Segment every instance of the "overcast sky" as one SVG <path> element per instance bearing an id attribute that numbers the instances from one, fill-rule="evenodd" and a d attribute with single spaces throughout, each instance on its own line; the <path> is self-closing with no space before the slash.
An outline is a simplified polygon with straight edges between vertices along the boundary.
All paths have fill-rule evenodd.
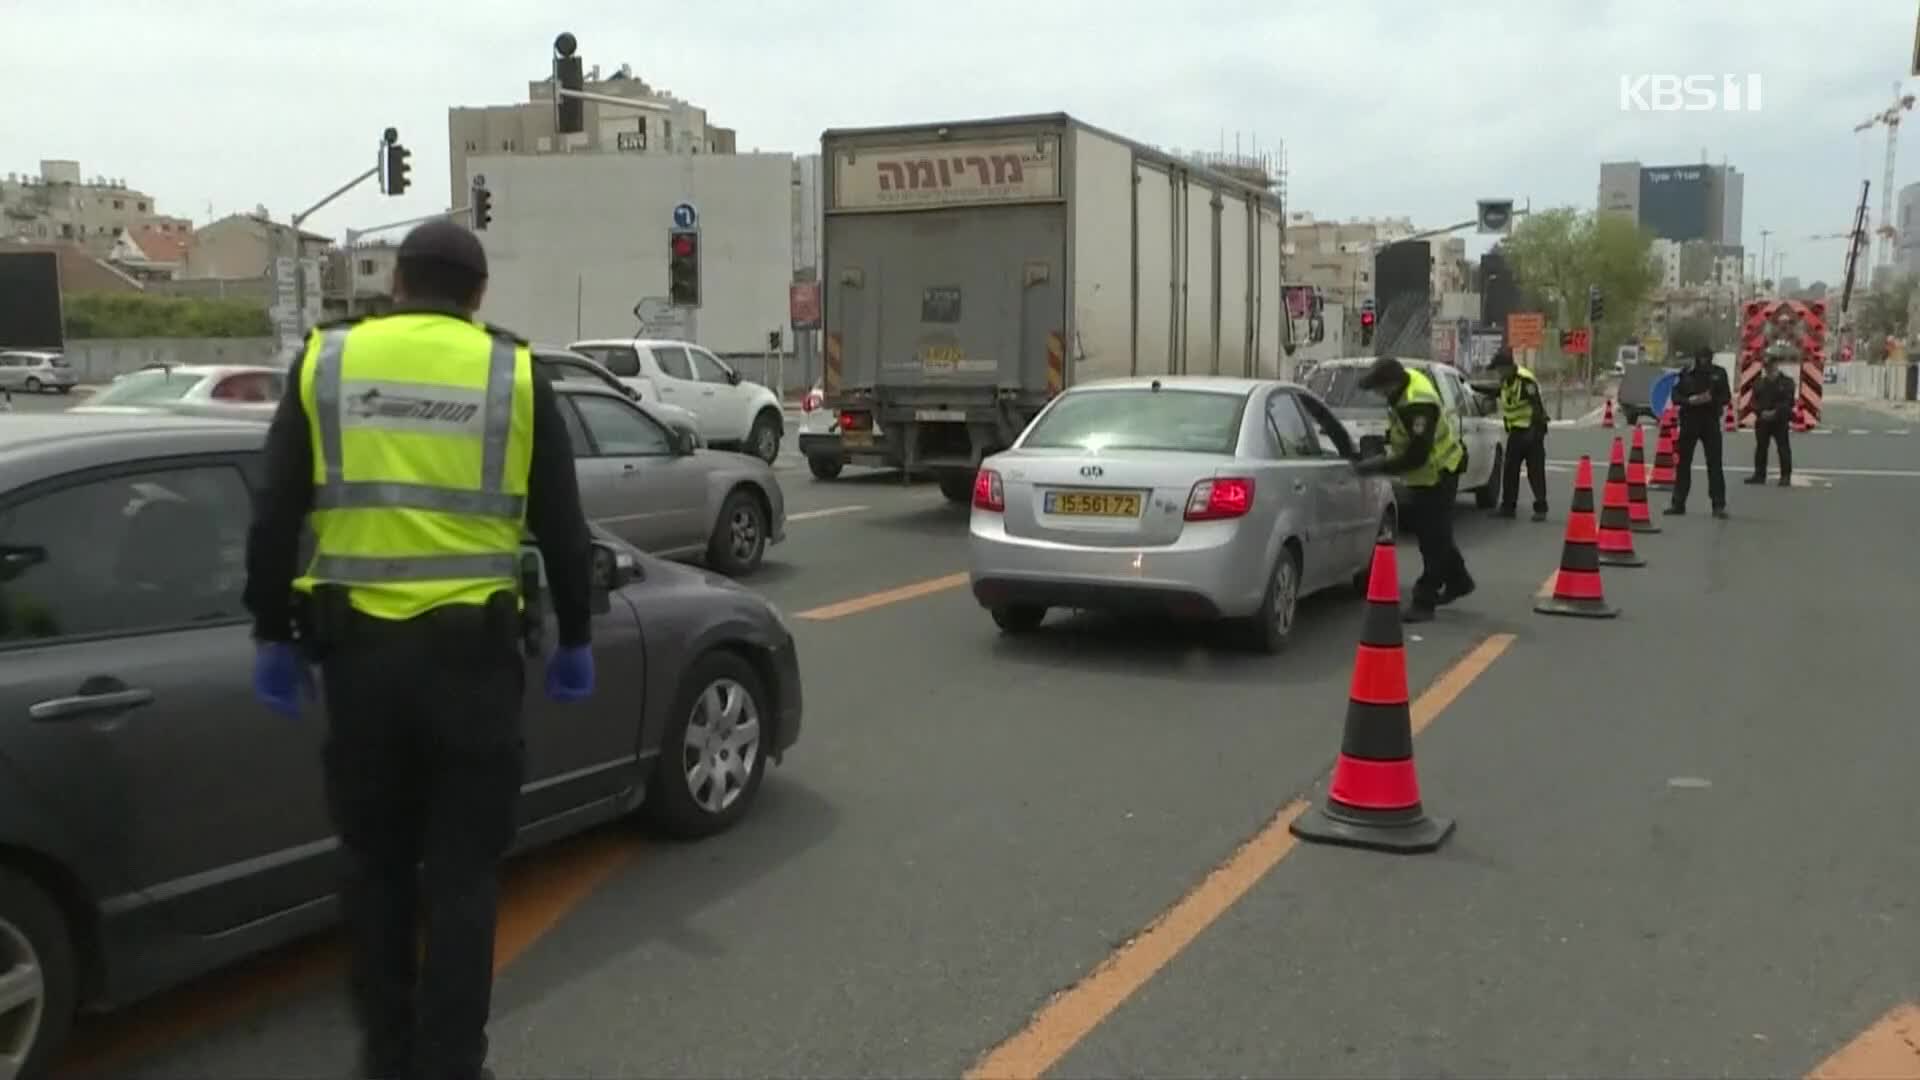
<path id="1" fill-rule="evenodd" d="M 363 188 L 309 221 L 323 234 L 437 210 L 447 188 L 447 107 L 523 101 L 528 79 L 544 76 L 556 32 L 574 31 L 588 66 L 630 63 L 637 75 L 708 109 L 712 122 L 737 129 L 740 149 L 815 152 L 822 128 L 1055 111 L 1167 148 L 1286 147 L 1291 208 L 1329 217 L 1407 214 L 1426 227 L 1467 219 L 1482 195 L 1592 207 L 1601 160 L 1637 159 L 1650 165 L 1725 160 L 1746 173 L 1745 244 L 1755 252 L 1765 228 L 1788 254 L 1786 274 L 1838 283 L 1845 244 L 1806 238 L 1847 229 L 1862 179 L 1872 179 L 1877 213 L 1886 134 L 1850 130 L 1889 103 L 1914 46 L 1915 4 L 1858 0 L 1600 0 L 1462 5 L 1365 0 L 1347 3 L 1010 0 L 886 4 L 852 0 L 701 0 L 689 4 L 576 0 L 545 14 L 527 0 L 0 0 L 0 171 L 34 172 L 40 158 L 78 159 L 86 173 L 118 177 L 155 195 L 161 209 L 200 221 L 263 204 L 280 217 L 306 206 L 364 166 L 383 126 L 395 125 L 414 152 L 414 190 L 396 200 Z M 1623 112 L 1622 74 L 1761 74 L 1761 112 Z M 1920 170 L 1920 153 L 1907 138 L 1901 178 Z"/>

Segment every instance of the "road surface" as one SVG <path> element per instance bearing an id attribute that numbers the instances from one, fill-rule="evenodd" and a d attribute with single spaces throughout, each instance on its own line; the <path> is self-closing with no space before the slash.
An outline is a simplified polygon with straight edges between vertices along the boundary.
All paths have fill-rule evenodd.
<path id="1" fill-rule="evenodd" d="M 1339 741 L 1361 605 L 1342 595 L 1309 601 L 1288 655 L 1256 659 L 1178 627 L 1055 617 L 1031 639 L 1002 639 L 965 589 L 965 511 L 883 473 L 815 483 L 795 459 L 785 463 L 793 528 L 752 584 L 794 616 L 807 679 L 807 733 L 738 831 L 696 846 L 660 846 L 625 828 L 606 829 L 512 867 L 502 931 L 492 1059 L 501 1076 L 1534 1076 L 1756 1076 L 1855 1075 L 1919 1038 L 1920 956 L 1919 728 L 1912 723 L 1920 446 L 1897 417 L 1830 405 L 1831 435 L 1796 439 L 1801 488 L 1743 487 L 1751 436 L 1730 437 L 1731 521 L 1695 514 L 1635 540 L 1648 567 L 1605 572 L 1606 593 L 1625 613 L 1610 623 L 1541 618 L 1529 606 L 1557 565 L 1571 473 L 1554 472 L 1552 523 L 1496 522 L 1461 500 L 1459 531 L 1480 592 L 1410 632 L 1407 660 L 1420 715 L 1419 770 L 1428 805 L 1461 823 L 1442 853 L 1407 859 L 1290 844 L 1283 817 L 1316 795 Z M 336 943 L 324 937 L 80 1028 L 67 1074 L 220 1078 L 341 1075 L 353 1053 Z M 1550 458 L 1604 457 L 1612 431 L 1556 428 Z M 1412 544 L 1401 545 L 1403 580 L 1420 569 Z"/>

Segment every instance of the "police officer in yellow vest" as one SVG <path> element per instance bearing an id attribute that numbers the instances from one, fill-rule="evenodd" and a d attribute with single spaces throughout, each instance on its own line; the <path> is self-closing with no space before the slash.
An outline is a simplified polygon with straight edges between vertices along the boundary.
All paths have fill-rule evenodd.
<path id="1" fill-rule="evenodd" d="M 1497 398 L 1504 420 L 1508 441 L 1502 460 L 1501 501 L 1497 516 L 1510 519 L 1516 516 L 1521 468 L 1524 463 L 1532 498 L 1532 521 L 1545 521 L 1548 513 L 1546 474 L 1546 440 L 1550 422 L 1537 378 L 1529 369 L 1517 365 L 1510 349 L 1502 348 L 1492 358 L 1488 368 L 1500 377 Z"/>
<path id="2" fill-rule="evenodd" d="M 439 221 L 413 229 L 399 248 L 389 316 L 320 326 L 298 359 L 267 436 L 268 486 L 249 537 L 246 601 L 256 620 L 255 694 L 275 711 L 297 717 L 312 658 L 322 669 L 328 725 L 323 758 L 326 794 L 347 864 L 341 893 L 352 944 L 351 994 L 362 1033 L 361 1066 L 369 1077 L 465 1078 L 485 1075 L 500 861 L 514 835 L 522 769 L 523 629 L 540 621 L 523 615 L 522 529 L 532 530 L 542 556 L 559 640 L 547 664 L 546 691 L 556 701 L 580 701 L 592 693 L 589 534 L 580 503 L 572 452 L 551 383 L 533 370 L 528 343 L 474 319 L 487 283 L 486 257 L 476 237 L 461 226 Z M 304 524 L 317 542 L 303 573 L 296 575 Z M 424 914 L 424 958 L 415 934 Z"/>
<path id="3" fill-rule="evenodd" d="M 1391 356 L 1380 356 L 1361 378 L 1360 388 L 1382 394 L 1388 402 L 1388 454 L 1363 460 L 1355 467 L 1363 474 L 1399 475 L 1407 489 L 1407 503 L 1401 508 L 1400 525 L 1417 536 L 1424 570 L 1416 582 L 1404 618 L 1413 623 L 1432 619 L 1436 607 L 1468 595 L 1476 588 L 1454 539 L 1452 517 L 1457 496 L 1459 476 L 1465 464 L 1465 448 L 1429 376 L 1405 366 Z"/>

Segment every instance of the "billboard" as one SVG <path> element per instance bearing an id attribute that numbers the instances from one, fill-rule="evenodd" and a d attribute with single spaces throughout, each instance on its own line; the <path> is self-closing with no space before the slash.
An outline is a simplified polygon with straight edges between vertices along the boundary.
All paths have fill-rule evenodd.
<path id="1" fill-rule="evenodd" d="M 1639 222 L 1660 238 L 1677 241 L 1717 239 L 1725 212 L 1723 197 L 1717 199 L 1712 167 L 1703 165 L 1643 168 L 1640 180 Z"/>
<path id="2" fill-rule="evenodd" d="M 0 347 L 59 350 L 65 346 L 57 253 L 45 251 L 0 252 Z"/>

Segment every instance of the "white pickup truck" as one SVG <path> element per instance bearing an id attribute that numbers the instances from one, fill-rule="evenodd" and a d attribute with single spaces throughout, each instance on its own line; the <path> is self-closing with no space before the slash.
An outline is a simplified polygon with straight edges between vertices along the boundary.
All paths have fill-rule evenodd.
<path id="1" fill-rule="evenodd" d="M 658 339 L 596 339 L 573 342 L 568 349 L 597 361 L 625 384 L 638 391 L 643 399 L 680 407 L 696 417 L 705 444 L 718 448 L 742 450 L 771 464 L 777 458 L 783 435 L 783 412 L 777 396 L 765 386 L 743 380 L 737 372 L 706 349 L 690 342 Z"/>

